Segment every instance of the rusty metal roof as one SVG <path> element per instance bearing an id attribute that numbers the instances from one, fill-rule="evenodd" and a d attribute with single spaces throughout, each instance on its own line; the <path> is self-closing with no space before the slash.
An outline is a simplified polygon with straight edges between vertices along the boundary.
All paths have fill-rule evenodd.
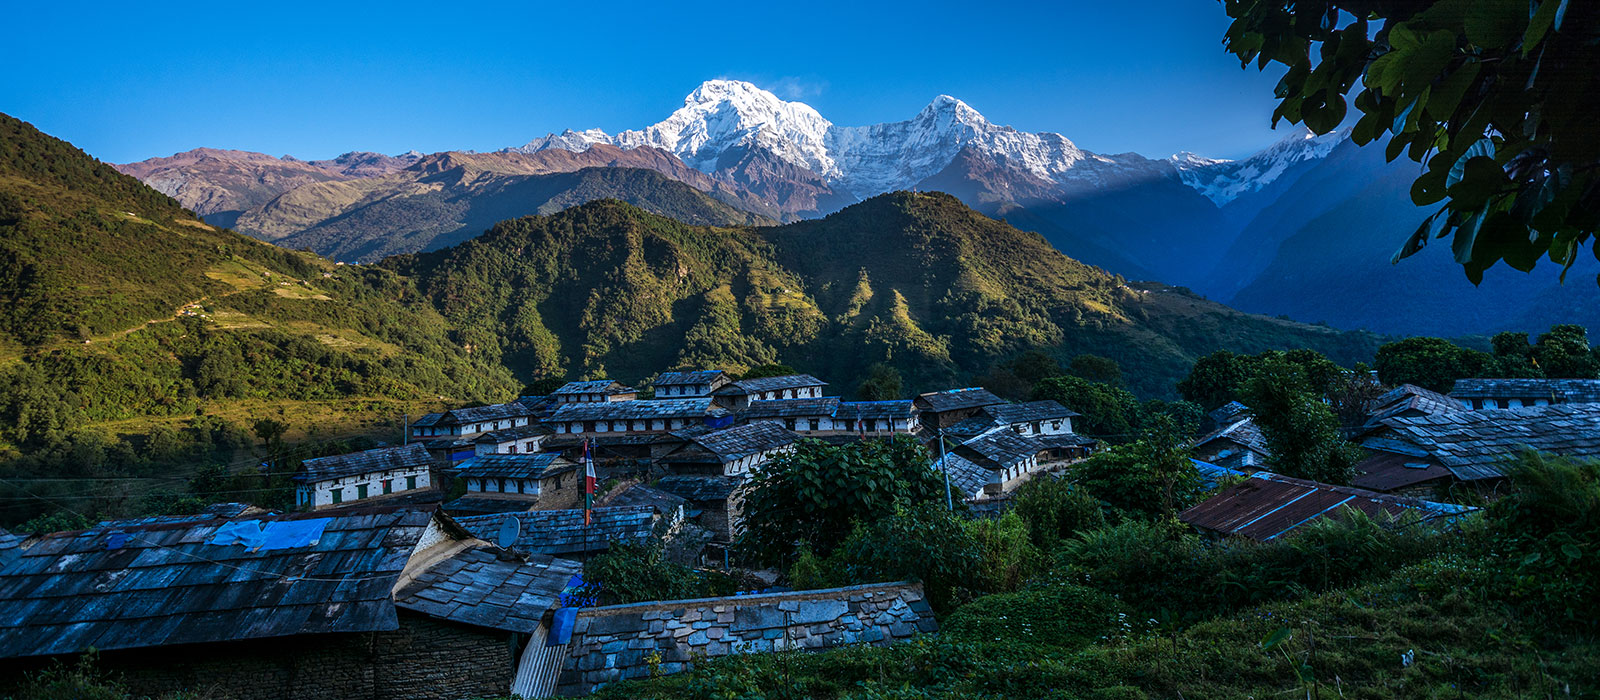
<path id="1" fill-rule="evenodd" d="M 398 625 L 390 592 L 433 516 L 431 510 L 368 508 L 343 511 L 152 524 L 47 534 L 19 549 L 20 555 L 0 572 L 0 658 L 75 653 L 88 648 L 115 649 L 201 643 L 319 633 L 394 630 Z M 220 543 L 219 528 L 258 528 L 268 539 L 258 546 Z M 273 531 L 292 531 L 315 539 L 273 543 Z"/>
<path id="2" fill-rule="evenodd" d="M 1369 448 L 1368 456 L 1354 467 L 1356 474 L 1352 481 L 1352 485 L 1360 488 L 1383 492 L 1391 491 L 1453 476 L 1449 470 L 1430 457 Z"/>
<path id="3" fill-rule="evenodd" d="M 1182 512 L 1178 519 L 1196 528 L 1226 535 L 1235 535 L 1258 541 L 1269 541 L 1283 536 L 1301 526 L 1323 517 L 1339 517 L 1348 509 L 1355 509 L 1381 520 L 1413 512 L 1426 519 L 1455 516 L 1476 509 L 1390 495 L 1349 487 L 1331 485 L 1258 471 L 1249 478 Z"/>

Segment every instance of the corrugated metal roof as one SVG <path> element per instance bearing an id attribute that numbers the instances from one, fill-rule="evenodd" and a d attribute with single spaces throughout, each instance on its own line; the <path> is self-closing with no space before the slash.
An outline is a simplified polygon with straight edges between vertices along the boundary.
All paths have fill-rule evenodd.
<path id="1" fill-rule="evenodd" d="M 420 574 L 394 595 L 395 605 L 441 619 L 488 628 L 531 634 L 537 630 L 546 611 L 559 605 L 561 593 L 567 583 L 582 568 L 578 562 L 536 554 L 526 560 L 501 558 L 490 548 L 473 548 L 457 554 Z M 532 643 L 543 644 L 542 638 Z"/>
<path id="2" fill-rule="evenodd" d="M 983 388 L 970 387 L 920 394 L 915 401 L 924 411 L 941 412 L 977 408 L 1006 402 Z"/>
<path id="3" fill-rule="evenodd" d="M 523 552 L 552 555 L 558 555 L 605 550 L 614 542 L 637 545 L 651 536 L 656 516 L 653 508 L 642 506 L 593 508 L 591 524 L 585 529 L 582 509 L 528 511 L 502 514 L 459 517 L 454 520 L 478 537 L 490 541 L 495 541 L 505 518 L 514 518 L 520 521 L 520 534 L 512 549 Z"/>
<path id="4" fill-rule="evenodd" d="M 411 470 L 430 467 L 435 463 L 424 445 L 413 443 L 401 446 L 381 448 L 340 455 L 304 460 L 302 472 L 292 477 L 296 482 L 315 482 L 355 475 L 394 470 Z"/>
<path id="5" fill-rule="evenodd" d="M 1079 415 L 1054 400 L 1043 400 L 1023 403 L 990 405 L 981 410 L 998 422 L 1011 425 L 1075 417 Z"/>
<path id="6" fill-rule="evenodd" d="M 1376 436 L 1402 440 L 1424 450 L 1459 479 L 1468 481 L 1504 477 L 1503 464 L 1525 449 L 1578 458 L 1600 456 L 1600 405 L 1576 403 L 1508 409 L 1466 411 L 1428 416 L 1390 418 L 1382 422 L 1383 432 Z"/>
<path id="7" fill-rule="evenodd" d="M 714 408 L 710 398 L 690 398 L 686 399 L 664 399 L 570 404 L 558 408 L 546 421 L 550 423 L 666 419 L 679 418 L 698 418 L 725 414 L 724 409 Z"/>
<path id="8" fill-rule="evenodd" d="M 1475 509 L 1383 494 L 1356 488 L 1337 486 L 1287 477 L 1267 472 L 1257 472 L 1247 479 L 1186 510 L 1178 516 L 1181 521 L 1203 530 L 1261 541 L 1274 540 L 1320 517 L 1338 517 L 1349 507 L 1379 519 L 1396 517 L 1412 511 L 1425 519 L 1455 516 Z"/>
<path id="9" fill-rule="evenodd" d="M 536 454 L 500 454 L 478 455 L 463 461 L 458 467 L 458 474 L 464 478 L 508 478 L 519 479 L 542 478 L 574 469 L 578 466 L 554 453 L 538 453 Z"/>
<path id="10" fill-rule="evenodd" d="M 319 633 L 393 630 L 399 626 L 389 593 L 432 517 L 431 510 L 372 508 L 306 514 L 264 516 L 248 519 L 159 524 L 47 534 L 29 545 L 12 564 L 0 571 L 0 658 L 75 653 L 89 647 L 115 649 L 201 643 Z M 307 546 L 250 549 L 240 544 L 207 544 L 221 526 L 259 522 L 264 529 L 276 523 L 323 520 L 320 538 Z"/>
<path id="11" fill-rule="evenodd" d="M 1453 476 L 1450 471 L 1429 457 L 1385 451 L 1370 451 L 1368 456 L 1355 466 L 1356 475 L 1352 480 L 1352 485 L 1360 488 L 1386 492 Z"/>

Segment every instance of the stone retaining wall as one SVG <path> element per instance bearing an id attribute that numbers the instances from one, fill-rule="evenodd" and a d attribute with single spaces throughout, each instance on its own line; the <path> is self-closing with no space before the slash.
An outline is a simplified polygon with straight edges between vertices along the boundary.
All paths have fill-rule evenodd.
<path id="1" fill-rule="evenodd" d="M 650 676 L 652 661 L 660 675 L 687 670 L 693 655 L 713 657 L 739 653 L 825 649 L 856 643 L 881 644 L 902 640 L 921 632 L 936 632 L 937 624 L 919 583 L 897 582 L 821 590 L 598 607 L 580 611 L 557 690 L 560 695 L 582 695 L 615 681 Z"/>

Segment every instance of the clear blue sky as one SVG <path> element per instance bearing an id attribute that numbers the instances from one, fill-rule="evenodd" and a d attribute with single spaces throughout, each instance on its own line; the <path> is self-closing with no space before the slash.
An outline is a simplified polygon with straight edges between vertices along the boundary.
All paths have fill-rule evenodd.
<path id="1" fill-rule="evenodd" d="M 812 105 L 836 124 L 853 125 L 907 119 L 939 93 L 960 97 L 997 123 L 1064 134 L 1086 149 L 1108 153 L 1134 151 L 1159 158 L 1181 149 L 1224 158 L 1244 156 L 1281 136 L 1268 128 L 1276 75 L 1243 69 L 1220 46 L 1227 19 L 1214 0 L 1151 0 L 1144 2 L 782 3 L 563 3 L 391 2 L 349 8 L 338 3 L 65 3 L 12 1 L 4 11 L 11 29 L 0 48 L 0 108 L 107 161 L 126 162 L 209 145 L 320 159 L 351 150 L 493 150 L 566 128 L 636 129 L 664 118 L 704 79 L 741 78 Z"/>

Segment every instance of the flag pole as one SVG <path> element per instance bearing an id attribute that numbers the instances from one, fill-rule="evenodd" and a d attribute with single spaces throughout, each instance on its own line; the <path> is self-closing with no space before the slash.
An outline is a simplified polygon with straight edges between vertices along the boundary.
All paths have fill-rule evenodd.
<path id="1" fill-rule="evenodd" d="M 587 535 L 591 519 L 592 505 L 592 500 L 595 489 L 595 474 L 593 466 L 593 457 L 590 446 L 590 440 L 586 437 L 584 444 L 585 475 L 584 480 L 583 539 L 583 558 L 581 563 L 586 582 L 587 576 L 586 566 L 589 555 Z"/>
<path id="2" fill-rule="evenodd" d="M 936 430 L 940 451 L 940 463 L 942 468 L 947 499 L 947 509 L 953 511 L 953 499 L 947 457 L 945 444 L 942 432 L 942 426 Z"/>

